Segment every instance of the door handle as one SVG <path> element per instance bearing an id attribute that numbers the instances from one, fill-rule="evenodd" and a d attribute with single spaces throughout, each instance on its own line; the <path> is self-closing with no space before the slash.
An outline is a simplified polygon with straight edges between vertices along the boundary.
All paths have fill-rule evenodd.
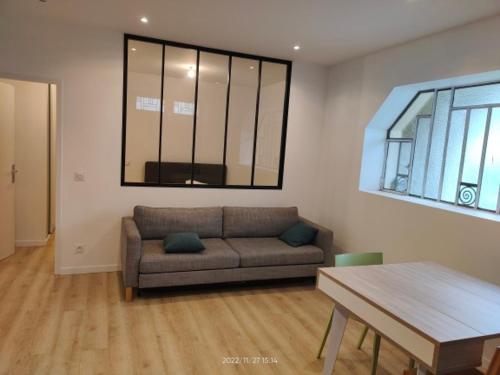
<path id="1" fill-rule="evenodd" d="M 16 178 L 16 174 L 19 172 L 16 168 L 15 164 L 12 164 L 11 169 L 11 179 L 12 183 L 15 183 Z"/>

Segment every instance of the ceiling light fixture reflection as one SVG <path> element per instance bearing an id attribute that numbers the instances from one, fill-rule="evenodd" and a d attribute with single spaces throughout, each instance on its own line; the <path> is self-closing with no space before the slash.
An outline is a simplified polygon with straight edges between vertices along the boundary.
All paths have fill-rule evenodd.
<path id="1" fill-rule="evenodd" d="M 254 66 L 249 66 L 251 67 L 249 68 L 253 70 L 254 68 Z"/>
<path id="2" fill-rule="evenodd" d="M 301 47 L 298 45 L 296 45 L 292 48 L 295 50 L 300 50 Z"/>
<path id="3" fill-rule="evenodd" d="M 132 47 L 131 50 L 132 51 L 134 52 L 138 50 L 134 47 Z"/>
<path id="4" fill-rule="evenodd" d="M 144 16 L 140 18 L 140 21 L 145 24 L 147 24 L 149 21 L 147 17 Z"/>

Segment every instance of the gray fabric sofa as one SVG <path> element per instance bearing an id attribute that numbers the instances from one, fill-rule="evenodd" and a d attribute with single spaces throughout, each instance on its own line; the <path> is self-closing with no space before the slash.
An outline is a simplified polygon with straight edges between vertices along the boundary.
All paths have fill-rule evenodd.
<path id="1" fill-rule="evenodd" d="M 154 208 L 139 206 L 134 208 L 134 216 L 122 218 L 122 270 L 126 299 L 131 301 L 133 294 L 133 288 L 145 288 L 255 280 L 307 277 L 315 276 L 318 267 L 333 265 L 333 235 L 332 231 L 299 217 L 297 207 L 258 208 L 252 207 L 164 208 Z M 163 240 L 166 235 L 175 232 L 194 232 L 198 233 L 206 249 L 200 253 L 166 254 L 163 249 Z M 299 247 L 292 247 L 278 239 L 279 235 L 299 221 L 303 221 L 317 228 L 318 233 L 313 244 Z"/>

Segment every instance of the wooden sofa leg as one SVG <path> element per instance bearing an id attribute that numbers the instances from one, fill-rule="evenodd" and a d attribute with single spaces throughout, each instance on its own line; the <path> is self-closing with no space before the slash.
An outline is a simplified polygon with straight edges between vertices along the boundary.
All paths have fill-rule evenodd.
<path id="1" fill-rule="evenodd" d="M 127 302 L 131 302 L 133 299 L 133 288 L 131 287 L 126 287 L 125 290 L 125 301 Z"/>

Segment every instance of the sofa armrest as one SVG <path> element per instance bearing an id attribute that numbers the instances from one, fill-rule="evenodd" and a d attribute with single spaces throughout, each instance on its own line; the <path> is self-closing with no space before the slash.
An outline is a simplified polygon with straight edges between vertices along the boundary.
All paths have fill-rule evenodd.
<path id="1" fill-rule="evenodd" d="M 124 217 L 122 220 L 121 243 L 121 262 L 124 287 L 138 287 L 139 265 L 142 249 L 142 241 L 140 233 L 134 220 L 132 217 Z"/>
<path id="2" fill-rule="evenodd" d="M 320 248 L 324 251 L 324 263 L 328 266 L 333 266 L 334 262 L 333 237 L 333 231 L 327 228 L 315 223 L 308 220 L 300 216 L 300 221 L 313 227 L 318 230 L 315 240 L 314 245 Z"/>

